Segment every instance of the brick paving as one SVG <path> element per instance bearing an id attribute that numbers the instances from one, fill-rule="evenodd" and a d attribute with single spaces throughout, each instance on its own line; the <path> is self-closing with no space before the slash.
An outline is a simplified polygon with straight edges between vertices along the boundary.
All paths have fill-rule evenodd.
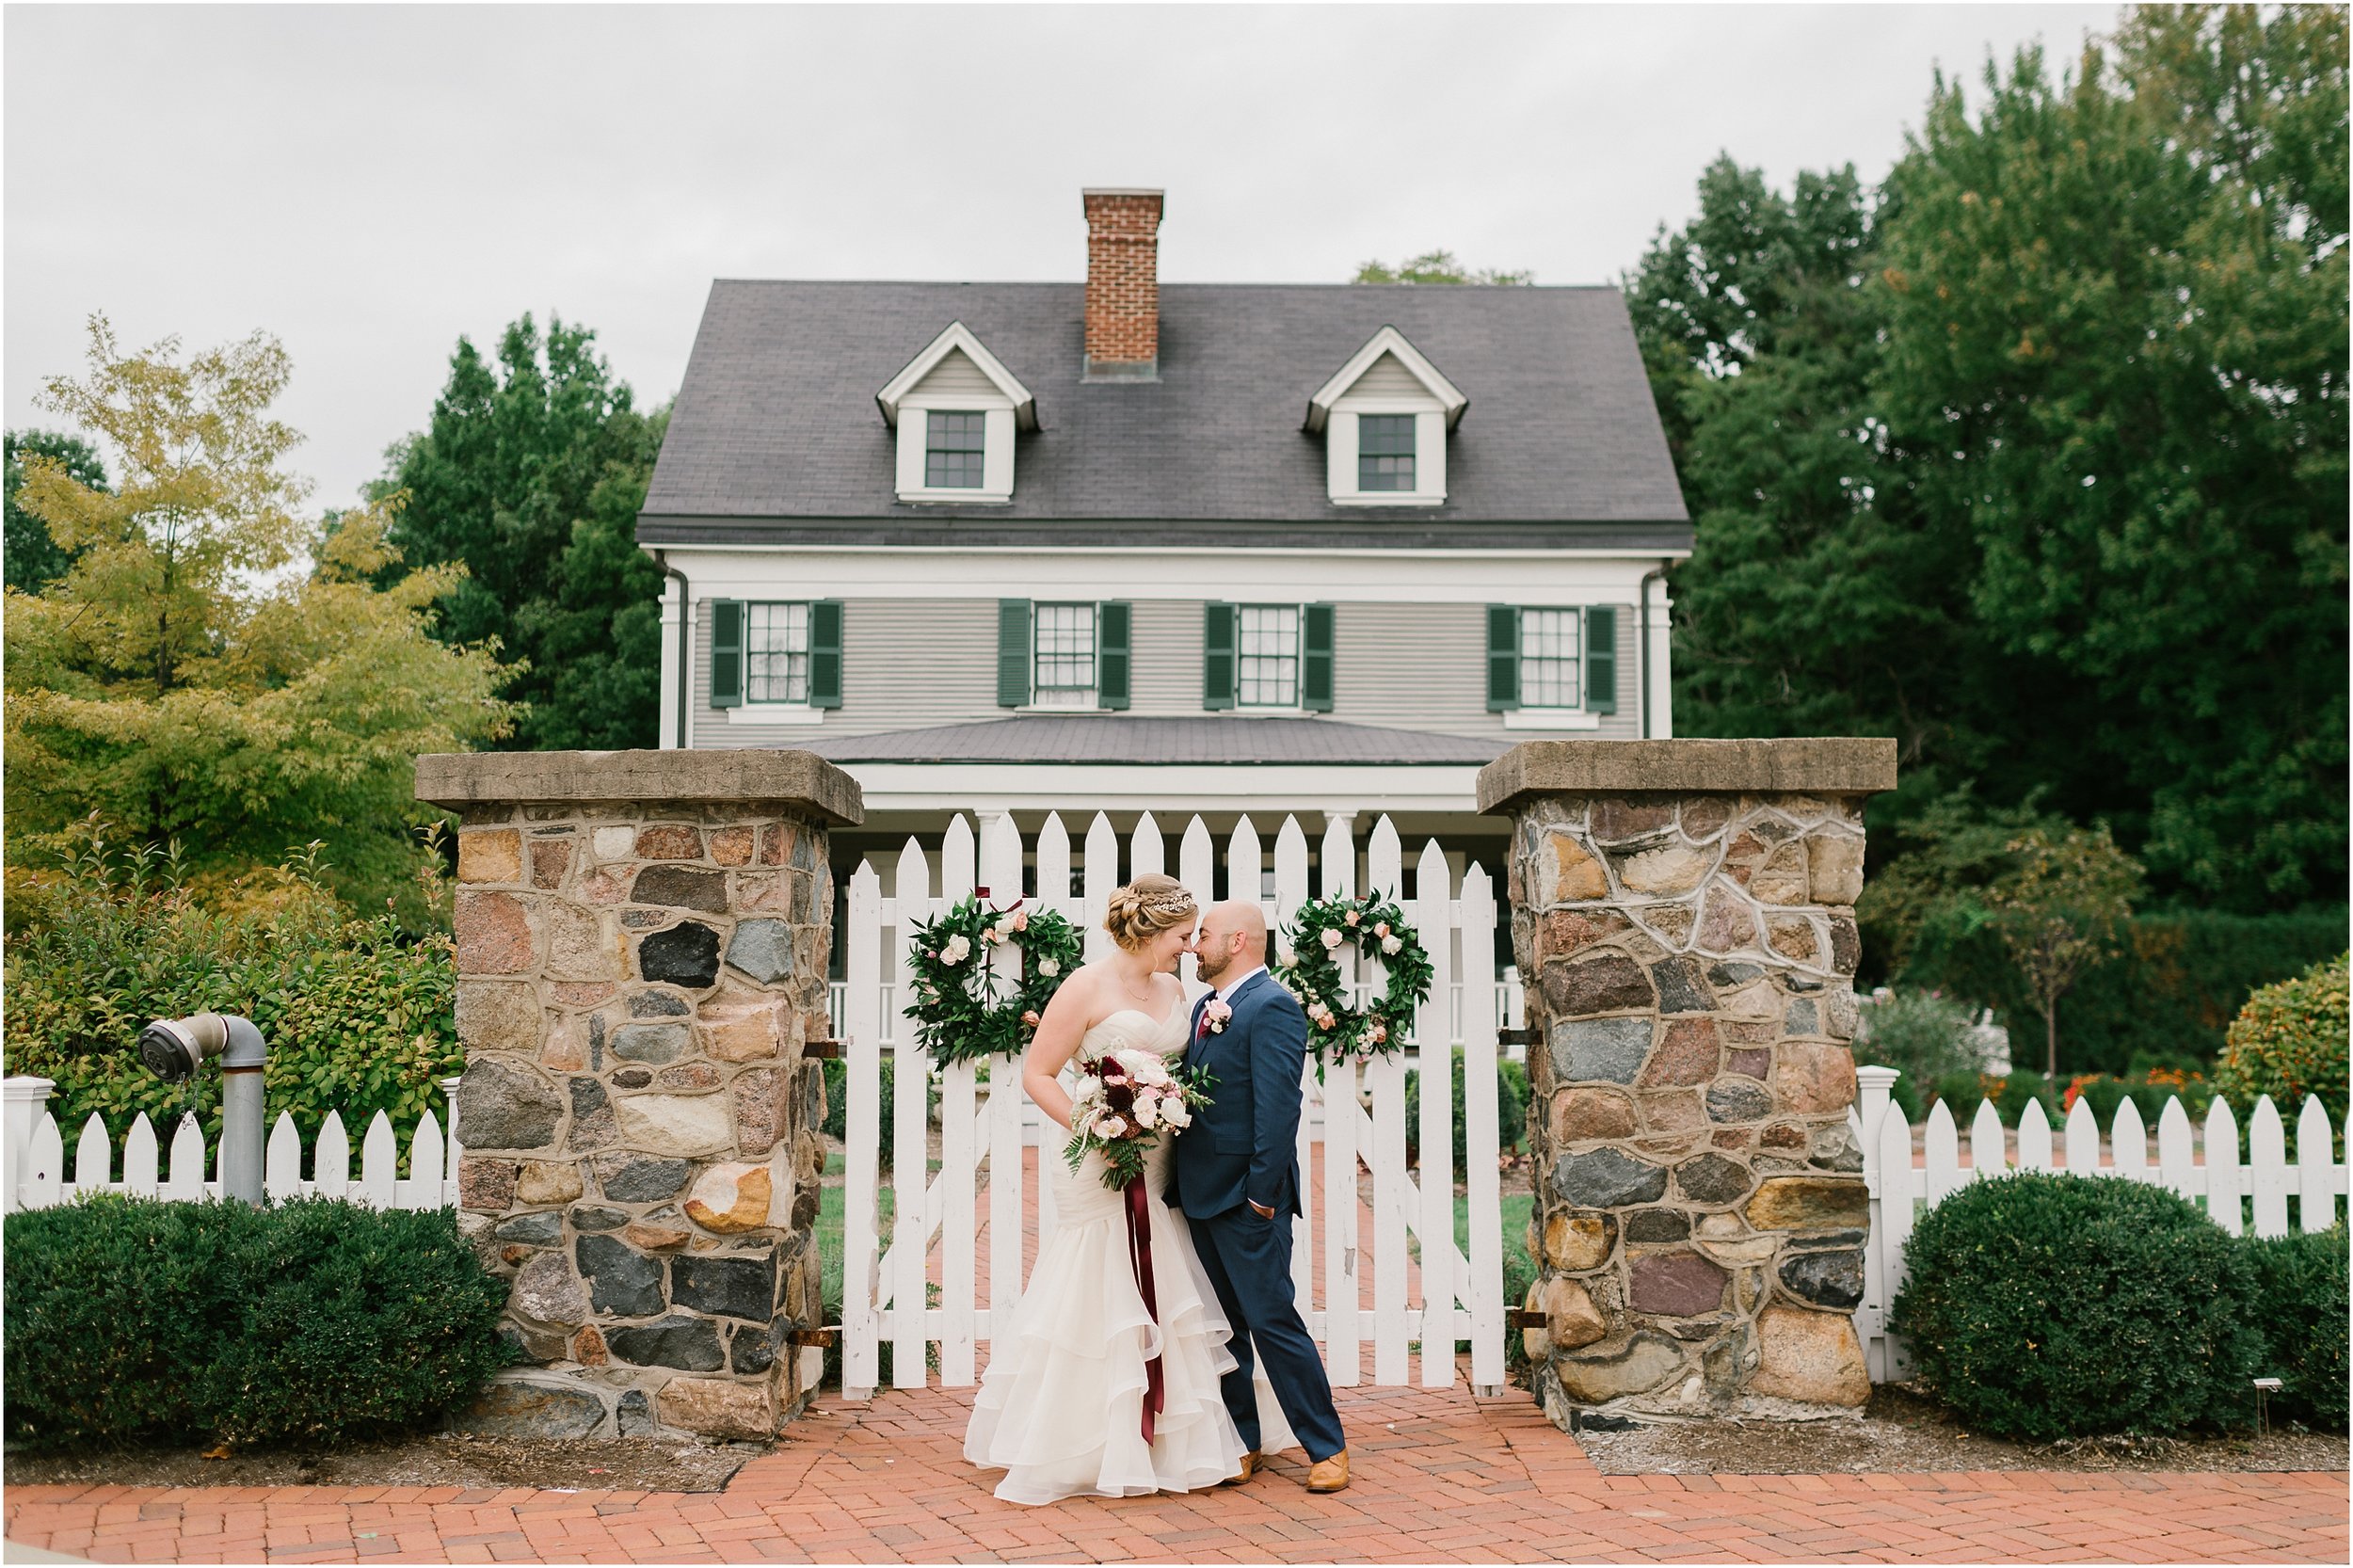
<path id="1" fill-rule="evenodd" d="M 1858 1561 L 2345 1562 L 2348 1553 L 2345 1474 L 2000 1473 L 1605 1477 L 1519 1393 L 1478 1400 L 1460 1384 L 1449 1390 L 1356 1388 L 1337 1391 L 1352 1440 L 1355 1483 L 1334 1496 L 1305 1495 L 1302 1455 L 1280 1456 L 1245 1488 L 1021 1508 L 992 1497 L 996 1474 L 966 1467 L 959 1450 L 970 1391 L 885 1391 L 862 1407 L 827 1398 L 718 1495 L 395 1487 L 168 1488 L 16 1486 L 5 1494 L 8 1542 L 108 1561 L 948 1562 Z"/>

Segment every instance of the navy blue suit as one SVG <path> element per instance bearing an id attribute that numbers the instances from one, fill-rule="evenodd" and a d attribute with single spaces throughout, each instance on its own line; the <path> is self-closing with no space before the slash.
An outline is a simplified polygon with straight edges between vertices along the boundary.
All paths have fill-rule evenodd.
<path id="1" fill-rule="evenodd" d="M 1262 1362 L 1284 1415 L 1313 1462 L 1340 1452 L 1346 1445 L 1319 1352 L 1297 1308 L 1291 1277 L 1292 1215 L 1302 1214 L 1304 1192 L 1296 1153 L 1306 1034 L 1305 1012 L 1290 993 L 1263 971 L 1244 982 L 1229 1000 L 1233 1014 L 1220 1032 L 1201 1029 L 1207 996 L 1194 1008 L 1185 1066 L 1208 1071 L 1216 1080 L 1211 1100 L 1175 1139 L 1166 1198 L 1186 1214 L 1202 1264 L 1234 1333 L 1228 1347 L 1239 1363 L 1221 1382 L 1221 1394 L 1246 1447 L 1258 1450 L 1261 1436 L 1253 1381 L 1254 1358 Z M 1257 1213 L 1252 1200 L 1275 1211 L 1272 1220 Z"/>

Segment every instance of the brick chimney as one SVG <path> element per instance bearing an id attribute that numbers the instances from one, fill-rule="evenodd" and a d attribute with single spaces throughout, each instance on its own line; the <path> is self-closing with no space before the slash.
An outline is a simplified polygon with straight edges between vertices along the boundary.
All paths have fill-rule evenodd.
<path id="1" fill-rule="evenodd" d="M 1089 188 L 1081 191 L 1088 229 L 1088 267 L 1085 299 L 1084 371 L 1088 378 L 1152 379 L 1157 376 L 1158 335 L 1157 232 L 1162 216 L 1164 192 L 1159 189 Z"/>

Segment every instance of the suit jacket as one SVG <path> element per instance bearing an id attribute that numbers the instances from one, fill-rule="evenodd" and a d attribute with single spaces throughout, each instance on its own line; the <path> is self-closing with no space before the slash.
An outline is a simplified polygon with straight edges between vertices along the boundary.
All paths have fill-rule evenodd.
<path id="1" fill-rule="evenodd" d="M 1186 1067 L 1205 1069 L 1215 1078 L 1211 1102 L 1194 1111 L 1193 1124 L 1176 1137 L 1166 1198 L 1191 1217 L 1208 1219 L 1254 1200 L 1278 1212 L 1301 1213 L 1302 1186 L 1296 1153 L 1307 1027 L 1302 1005 L 1270 973 L 1253 976 L 1228 1000 L 1233 1013 L 1222 1032 L 1205 1032 L 1200 1026 L 1209 997 L 1197 1002 L 1192 1016 L 1192 1042 L 1184 1059 Z"/>

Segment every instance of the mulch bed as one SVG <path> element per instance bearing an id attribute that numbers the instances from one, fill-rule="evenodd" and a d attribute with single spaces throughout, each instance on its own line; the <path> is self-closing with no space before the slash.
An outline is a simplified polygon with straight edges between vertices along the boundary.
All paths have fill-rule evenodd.
<path id="1" fill-rule="evenodd" d="M 1785 1474 L 2004 1471 L 2008 1470 L 2224 1472 L 2345 1471 L 2348 1464 L 2348 1436 L 2279 1428 L 2261 1437 L 2249 1433 L 2187 1438 L 2097 1437 L 2038 1445 L 2014 1443 L 1965 1432 L 1940 1406 L 1902 1384 L 1879 1384 L 1861 1417 L 1802 1421 L 1712 1421 L 1644 1426 L 1627 1431 L 1577 1431 L 1577 1441 L 1603 1474 Z"/>
<path id="2" fill-rule="evenodd" d="M 0 1477 L 8 1485 L 35 1484 L 157 1486 L 441 1486 L 697 1493 L 722 1491 L 743 1464 L 771 1449 L 772 1444 L 707 1445 L 640 1437 L 593 1443 L 527 1439 L 425 1436 L 399 1442 L 316 1450 L 242 1451 L 208 1460 L 200 1449 L 136 1449 L 64 1453 L 8 1452 Z"/>

